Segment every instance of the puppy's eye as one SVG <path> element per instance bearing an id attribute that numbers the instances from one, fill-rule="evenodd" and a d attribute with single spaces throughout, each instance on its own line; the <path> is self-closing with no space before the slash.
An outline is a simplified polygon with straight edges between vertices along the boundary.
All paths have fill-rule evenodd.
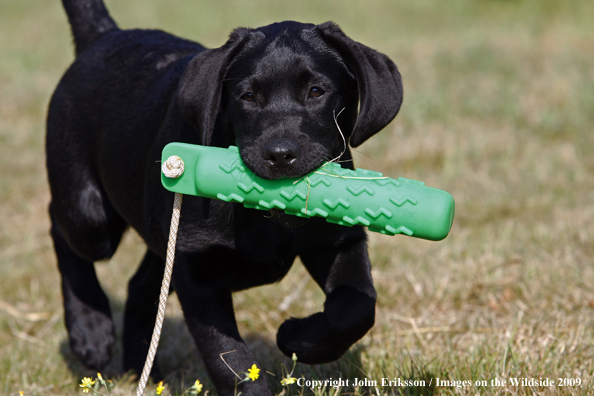
<path id="1" fill-rule="evenodd" d="M 309 97 L 312 98 L 316 98 L 321 96 L 325 93 L 323 89 L 319 87 L 312 87 L 309 92 Z"/>
<path id="2" fill-rule="evenodd" d="M 255 97 L 253 93 L 249 92 L 241 96 L 241 100 L 242 99 L 247 102 L 253 102 L 255 101 Z"/>

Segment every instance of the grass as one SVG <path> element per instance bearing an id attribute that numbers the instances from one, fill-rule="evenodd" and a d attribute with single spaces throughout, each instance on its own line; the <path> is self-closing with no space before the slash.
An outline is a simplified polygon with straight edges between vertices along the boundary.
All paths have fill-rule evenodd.
<path id="1" fill-rule="evenodd" d="M 158 27 L 215 47 L 222 44 L 230 30 L 238 26 L 258 26 L 279 20 L 336 21 L 352 37 L 391 56 L 399 66 L 404 78 L 405 101 L 398 119 L 356 152 L 357 165 L 393 176 L 415 178 L 453 193 L 458 211 L 450 237 L 440 243 L 370 234 L 370 252 L 378 295 L 376 326 L 344 357 L 333 364 L 310 367 L 298 364 L 296 374 L 314 380 L 349 379 L 352 386 L 312 390 L 293 386 L 291 394 L 342 395 L 452 395 L 466 394 L 587 395 L 594 384 L 594 51 L 594 3 L 590 1 L 515 0 L 326 1 L 307 0 L 296 2 L 225 0 L 198 3 L 187 0 L 111 0 L 106 3 L 122 27 Z M 71 38 L 59 1 L 4 0 L 0 6 L 0 295 L 0 395 L 76 395 L 80 378 L 96 374 L 83 368 L 69 352 L 63 320 L 58 275 L 49 237 L 46 210 L 49 199 L 43 153 L 45 111 L 51 92 L 72 58 Z M 275 331 L 285 318 L 315 313 L 323 305 L 323 295 L 298 262 L 281 283 L 236 294 L 235 303 L 239 328 L 265 370 L 277 375 L 265 375 L 279 394 L 281 365 L 292 365 L 275 347 Z M 175 296 L 170 300 L 162 343 L 162 371 L 168 375 L 166 394 L 180 394 L 199 377 L 212 396 L 214 391 L 183 322 Z M 96 265 L 101 281 L 111 298 L 119 337 L 127 282 L 144 252 L 138 237 L 131 231 L 113 260 Z M 118 375 L 122 353 L 118 343 L 113 363 L 102 374 L 118 383 L 114 395 L 133 395 L 134 383 L 130 377 Z M 552 387 L 538 385 L 514 386 L 508 378 L 572 378 L 581 380 L 581 386 Z M 426 381 L 427 386 L 382 387 L 381 378 Z M 352 387 L 354 378 L 379 381 L 377 385 Z M 450 386 L 436 386 L 436 379 L 452 381 Z M 495 378 L 507 384 L 493 386 Z"/>

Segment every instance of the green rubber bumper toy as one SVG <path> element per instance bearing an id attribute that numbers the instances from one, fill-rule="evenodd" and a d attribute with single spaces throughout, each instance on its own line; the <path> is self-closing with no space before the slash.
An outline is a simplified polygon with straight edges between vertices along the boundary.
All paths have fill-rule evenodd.
<path id="1" fill-rule="evenodd" d="M 374 171 L 360 169 L 354 170 L 346 169 L 335 163 L 328 163 L 305 177 L 268 180 L 258 177 L 243 164 L 237 147 L 232 146 L 227 149 L 179 143 L 170 143 L 162 151 L 163 170 L 161 176 L 163 187 L 173 192 L 239 203 L 248 208 L 264 210 L 279 209 L 290 215 L 307 218 L 317 216 L 325 218 L 329 222 L 345 226 L 362 225 L 375 232 L 388 235 L 404 234 L 413 237 L 436 241 L 444 239 L 451 229 L 455 210 L 453 197 L 445 191 L 425 186 L 423 182 L 404 178 L 392 179 Z M 175 171 L 168 172 L 167 167 Z"/>

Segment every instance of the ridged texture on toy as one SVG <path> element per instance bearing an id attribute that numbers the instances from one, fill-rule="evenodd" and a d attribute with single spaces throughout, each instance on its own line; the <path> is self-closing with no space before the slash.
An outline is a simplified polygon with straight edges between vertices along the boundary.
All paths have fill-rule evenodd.
<path id="1" fill-rule="evenodd" d="M 163 151 L 163 160 L 174 154 L 181 157 L 186 165 L 184 174 L 179 179 L 169 179 L 162 175 L 163 185 L 171 191 L 240 203 L 249 208 L 265 210 L 278 209 L 288 214 L 306 218 L 316 216 L 323 217 L 329 222 L 345 226 L 362 225 L 373 231 L 389 235 L 402 234 L 430 240 L 440 240 L 446 237 L 451 227 L 454 214 L 454 202 L 452 196 L 445 191 L 425 186 L 423 182 L 403 178 L 395 179 L 383 177 L 381 173 L 363 169 L 353 170 L 343 168 L 337 164 L 327 164 L 304 178 L 298 179 L 265 180 L 252 173 L 242 162 L 237 147 L 226 149 L 175 143 L 170 143 Z"/>

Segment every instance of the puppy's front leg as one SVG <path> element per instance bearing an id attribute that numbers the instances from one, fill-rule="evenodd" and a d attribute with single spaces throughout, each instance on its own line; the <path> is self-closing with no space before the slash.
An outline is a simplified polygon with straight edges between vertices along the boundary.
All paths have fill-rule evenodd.
<path id="1" fill-rule="evenodd" d="M 224 286 L 209 278 L 207 274 L 196 270 L 196 262 L 189 263 L 187 258 L 176 258 L 173 274 L 174 286 L 183 310 L 187 325 L 198 347 L 210 377 L 216 387 L 218 394 L 222 396 L 231 396 L 235 395 L 236 374 L 246 372 L 255 364 L 262 370 L 258 379 L 254 381 L 249 380 L 240 384 L 236 391 L 244 396 L 272 396 L 266 381 L 263 368 L 258 364 L 240 336 L 235 319 L 233 308 L 231 291 Z M 216 263 L 207 264 L 198 260 L 200 268 L 217 267 Z M 242 379 L 246 376 L 240 374 Z"/>
<path id="2" fill-rule="evenodd" d="M 302 261 L 310 273 L 326 294 L 324 311 L 302 319 L 291 318 L 282 324 L 277 334 L 277 344 L 283 353 L 290 357 L 295 352 L 300 362 L 311 364 L 327 363 L 336 360 L 346 352 L 350 346 L 363 337 L 374 324 L 376 293 L 372 282 L 366 242 L 362 239 L 352 243 L 342 243 L 300 256 Z"/>

